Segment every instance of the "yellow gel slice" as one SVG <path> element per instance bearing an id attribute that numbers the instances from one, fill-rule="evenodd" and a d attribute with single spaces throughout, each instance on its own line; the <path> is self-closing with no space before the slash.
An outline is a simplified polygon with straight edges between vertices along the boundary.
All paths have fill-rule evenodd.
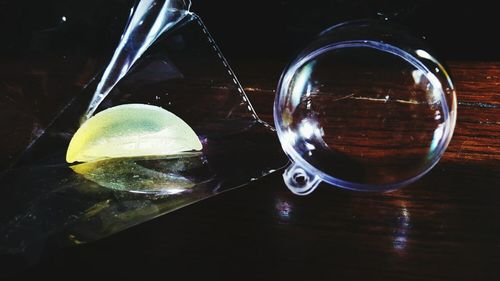
<path id="1" fill-rule="evenodd" d="M 194 131 L 181 119 L 172 113 L 160 107 L 142 104 L 127 104 L 110 108 L 100 112 L 88 120 L 77 130 L 70 143 L 66 155 L 67 163 L 80 162 L 86 162 L 112 158 L 169 155 L 193 150 L 198 151 L 202 149 L 202 145 Z"/>

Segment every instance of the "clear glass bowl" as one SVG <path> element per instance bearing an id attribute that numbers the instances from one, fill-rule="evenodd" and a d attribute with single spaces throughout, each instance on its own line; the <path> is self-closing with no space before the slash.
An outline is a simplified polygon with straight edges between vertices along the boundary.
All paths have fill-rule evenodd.
<path id="1" fill-rule="evenodd" d="M 452 136 L 456 120 L 456 99 L 455 90 L 447 70 L 431 53 L 423 42 L 411 36 L 409 32 L 397 26 L 377 21 L 357 21 L 340 24 L 326 30 L 297 57 L 285 70 L 280 81 L 274 106 L 275 124 L 282 147 L 293 163 L 288 168 L 283 175 L 287 185 L 294 193 L 304 195 L 310 193 L 322 182 L 348 189 L 364 191 L 382 191 L 395 189 L 415 181 L 431 169 L 438 161 L 444 152 Z"/>

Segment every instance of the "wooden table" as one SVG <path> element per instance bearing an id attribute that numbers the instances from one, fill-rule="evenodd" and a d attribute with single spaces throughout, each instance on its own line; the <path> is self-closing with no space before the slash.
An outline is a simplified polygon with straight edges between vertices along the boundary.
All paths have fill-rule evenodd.
<path id="1" fill-rule="evenodd" d="M 163 279 L 199 279 L 307 280 L 497 280 L 500 273 L 500 62 L 452 62 L 450 66 L 458 92 L 458 121 L 453 140 L 440 163 L 420 181 L 399 191 L 388 193 L 358 193 L 322 186 L 309 197 L 299 197 L 290 193 L 283 184 L 280 171 L 244 187 L 195 204 L 97 242 L 63 250 L 44 258 L 43 262 L 25 274 L 38 277 L 59 275 L 95 278 L 105 275 L 128 277 L 147 277 L 158 276 Z M 279 73 L 285 64 L 263 61 L 237 61 L 231 62 L 254 106 L 263 119 L 272 122 L 272 104 Z"/>

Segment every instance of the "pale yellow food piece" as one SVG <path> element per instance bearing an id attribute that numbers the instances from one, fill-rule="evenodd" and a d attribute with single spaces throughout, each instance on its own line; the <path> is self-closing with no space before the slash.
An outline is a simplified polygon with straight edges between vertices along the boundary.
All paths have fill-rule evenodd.
<path id="1" fill-rule="evenodd" d="M 83 124 L 74 135 L 67 150 L 66 159 L 67 163 L 93 161 L 111 158 L 170 155 L 188 151 L 198 151 L 202 149 L 202 145 L 196 134 L 188 124 L 172 113 L 160 107 L 142 104 L 127 104 L 110 108 L 98 113 Z"/>

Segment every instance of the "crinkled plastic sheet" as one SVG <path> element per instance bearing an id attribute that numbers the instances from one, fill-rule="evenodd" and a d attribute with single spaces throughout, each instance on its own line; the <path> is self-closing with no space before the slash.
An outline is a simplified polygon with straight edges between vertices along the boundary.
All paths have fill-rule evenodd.
<path id="1" fill-rule="evenodd" d="M 132 9 L 128 23 L 110 63 L 57 116 L 49 127 L 32 143 L 15 163 L 3 173 L 0 183 L 2 192 L 0 222 L 0 255 L 22 255 L 29 261 L 36 261 L 41 253 L 56 248 L 97 240 L 190 204 L 245 184 L 284 166 L 287 161 L 282 152 L 274 130 L 258 118 L 236 77 L 198 16 L 189 11 L 190 1 L 164 1 L 142 0 Z M 86 117 L 110 107 L 127 103 L 145 103 L 160 106 L 179 116 L 195 130 L 203 144 L 203 152 L 189 155 L 149 158 L 117 159 L 69 166 L 64 159 L 68 143 L 75 131 Z"/>

